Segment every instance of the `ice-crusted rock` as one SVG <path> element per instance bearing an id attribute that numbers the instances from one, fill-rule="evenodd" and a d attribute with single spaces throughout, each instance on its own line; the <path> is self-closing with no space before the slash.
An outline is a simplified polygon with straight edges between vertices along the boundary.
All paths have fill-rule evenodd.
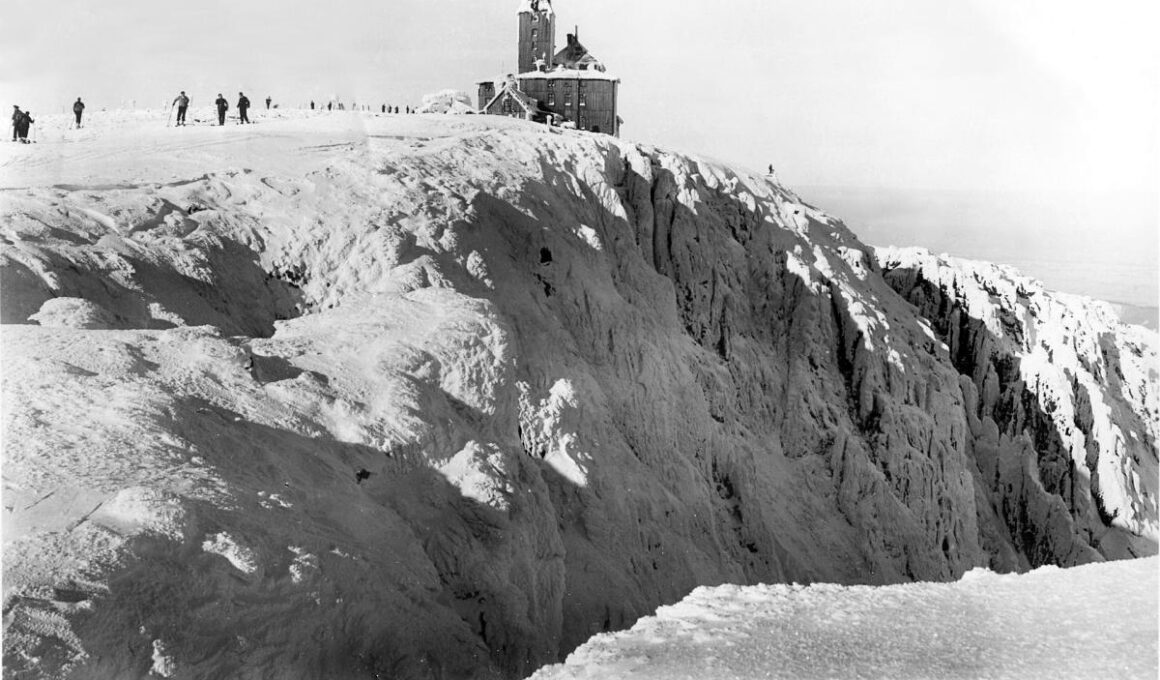
<path id="1" fill-rule="evenodd" d="M 300 117 L 281 113 L 241 143 L 222 143 L 220 130 L 191 128 L 178 138 L 142 125 L 140 134 L 50 147 L 70 162 L 26 158 L 20 191 L 5 191 L 3 227 L 5 558 L 6 664 L 52 676 L 145 678 L 154 664 L 153 640 L 163 640 L 165 664 L 183 677 L 521 677 L 600 631 L 618 629 L 701 585 L 760 582 L 880 583 L 950 579 L 984 563 L 1010 568 L 1155 551 L 1153 489 L 1118 463 L 1096 465 L 1107 512 L 1078 524 L 1037 441 L 995 419 L 1006 383 L 968 378 L 960 354 L 987 348 L 948 342 L 884 278 L 874 254 L 841 224 L 768 179 L 625 141 L 490 117 Z M 1094 382 L 1074 417 L 1091 431 L 1137 433 L 1136 455 L 1155 457 L 1154 438 Z M 108 330 L 30 325 L 25 320 L 54 296 L 91 300 L 113 319 Z M 1019 418 L 1056 422 L 1041 403 L 1026 403 Z M 1146 373 L 1123 390 L 1155 391 L 1156 376 Z"/>
<path id="2" fill-rule="evenodd" d="M 1082 297 L 1046 291 L 1040 283 L 1005 267 L 935 255 L 923 249 L 880 249 L 877 254 L 887 281 L 916 306 L 947 345 L 956 368 L 970 381 L 963 383 L 981 487 L 1009 533 L 1022 562 L 1069 565 L 1097 558 L 1094 552 L 1115 558 L 1154 553 L 1159 533 L 1157 523 L 1157 438 L 1160 420 L 1155 333 L 1121 323 L 1109 305 Z"/>

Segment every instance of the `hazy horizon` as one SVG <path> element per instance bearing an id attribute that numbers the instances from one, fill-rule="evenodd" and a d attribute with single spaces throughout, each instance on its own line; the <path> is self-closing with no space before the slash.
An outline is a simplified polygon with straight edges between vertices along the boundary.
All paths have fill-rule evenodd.
<path id="1" fill-rule="evenodd" d="M 1042 192 L 892 189 L 877 187 L 802 186 L 794 188 L 804 200 L 842 219 L 863 242 L 877 246 L 920 246 L 939 253 L 1009 265 L 1059 291 L 1085 295 L 1112 302 L 1151 308 L 1159 307 L 1157 251 L 1160 246 L 1160 235 L 1153 229 L 1141 239 L 1139 248 L 1128 249 L 1106 236 L 1118 228 L 1147 230 L 1159 209 L 1156 195 L 1106 192 L 1095 195 L 1099 200 L 1089 204 L 1071 201 L 1069 192 Z"/>

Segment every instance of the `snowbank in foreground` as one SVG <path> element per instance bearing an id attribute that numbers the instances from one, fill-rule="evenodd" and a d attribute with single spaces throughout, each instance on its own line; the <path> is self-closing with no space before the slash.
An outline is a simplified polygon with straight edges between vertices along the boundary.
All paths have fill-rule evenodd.
<path id="1" fill-rule="evenodd" d="M 540 669 L 533 680 L 596 679 L 604 680 L 798 678 L 1155 678 L 1157 674 L 1157 558 L 1058 569 L 1050 566 L 1024 575 L 1001 575 L 975 569 L 956 583 L 921 583 L 879 587 L 821 584 L 699 588 L 678 604 L 661 608 L 626 632 L 598 635 L 570 655 L 565 664 Z"/>

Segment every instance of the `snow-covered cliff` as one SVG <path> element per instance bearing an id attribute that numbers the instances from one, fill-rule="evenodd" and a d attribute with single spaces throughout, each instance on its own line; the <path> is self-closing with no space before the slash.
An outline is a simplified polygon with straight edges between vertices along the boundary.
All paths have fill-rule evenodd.
<path id="1" fill-rule="evenodd" d="M 158 118 L 122 119 L 136 134 L 105 137 L 99 127 L 44 136 L 51 143 L 19 149 L 3 169 L 3 253 L 5 666 L 46 676 L 123 677 L 521 677 L 600 631 L 621 628 L 700 585 L 781 581 L 867 583 L 952 579 L 980 564 L 1009 568 L 1156 552 L 1155 337 L 1118 325 L 1098 308 L 1037 290 L 1032 317 L 1013 280 L 952 263 L 877 257 L 840 223 L 763 177 L 607 137 L 557 131 L 506 119 L 281 114 L 252 128 L 164 130 Z M 1000 291 L 982 301 L 957 279 Z"/>

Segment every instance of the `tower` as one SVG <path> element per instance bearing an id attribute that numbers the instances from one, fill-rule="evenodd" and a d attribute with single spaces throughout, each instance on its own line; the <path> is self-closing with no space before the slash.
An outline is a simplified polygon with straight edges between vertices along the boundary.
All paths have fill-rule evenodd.
<path id="1" fill-rule="evenodd" d="M 543 70 L 550 70 L 555 52 L 554 32 L 555 28 L 555 15 L 550 0 L 520 0 L 519 20 L 518 73 L 525 73 L 537 70 L 541 61 Z"/>

